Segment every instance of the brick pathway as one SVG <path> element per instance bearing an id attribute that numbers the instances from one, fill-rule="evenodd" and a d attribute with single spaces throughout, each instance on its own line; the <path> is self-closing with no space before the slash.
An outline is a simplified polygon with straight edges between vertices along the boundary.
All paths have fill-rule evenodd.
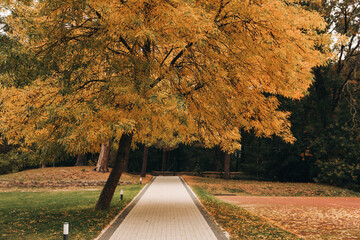
<path id="1" fill-rule="evenodd" d="M 122 239 L 131 240 L 146 240 L 150 239 L 163 240 L 186 240 L 198 240 L 227 239 L 224 234 L 216 225 L 208 214 L 202 208 L 198 201 L 189 188 L 181 178 L 169 176 L 163 177 L 156 177 L 149 187 L 139 195 L 134 204 L 129 206 L 130 210 L 125 217 L 120 215 L 118 219 L 113 223 L 113 227 L 108 229 L 99 239 L 122 240 Z"/>

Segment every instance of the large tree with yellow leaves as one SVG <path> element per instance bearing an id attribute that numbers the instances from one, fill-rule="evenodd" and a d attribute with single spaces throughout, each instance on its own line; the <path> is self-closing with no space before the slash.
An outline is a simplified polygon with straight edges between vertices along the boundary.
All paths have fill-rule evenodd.
<path id="1" fill-rule="evenodd" d="M 120 144 L 114 167 L 95 208 L 106 210 L 109 206 L 132 142 L 154 143 L 160 141 L 170 145 L 174 142 L 201 142 L 206 146 L 220 145 L 223 150 L 229 152 L 239 148 L 240 129 L 253 130 L 260 136 L 280 135 L 286 141 L 293 141 L 288 120 L 289 113 L 279 110 L 278 95 L 296 99 L 305 95 L 313 78 L 311 68 L 322 63 L 326 56 L 316 49 L 327 39 L 317 33 L 326 26 L 317 13 L 304 10 L 295 0 L 255 0 L 251 1 L 223 0 L 65 0 L 15 1 L 7 0 L 5 6 L 13 12 L 7 19 L 10 27 L 9 36 L 20 43 L 19 50 L 35 59 L 26 69 L 37 73 L 29 75 L 10 71 L 1 74 L 1 130 L 8 139 L 27 143 L 53 141 L 60 142 L 71 152 L 99 151 L 100 144 L 114 136 Z"/>

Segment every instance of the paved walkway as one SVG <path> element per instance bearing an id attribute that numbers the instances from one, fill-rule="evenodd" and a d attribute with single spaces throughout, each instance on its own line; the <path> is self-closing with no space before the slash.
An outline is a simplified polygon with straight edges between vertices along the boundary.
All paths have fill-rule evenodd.
<path id="1" fill-rule="evenodd" d="M 227 239 L 208 214 L 202 208 L 198 201 L 189 188 L 181 178 L 170 176 L 156 177 L 154 181 L 135 200 L 134 206 L 128 206 L 132 209 L 127 213 L 124 211 L 127 216 L 119 217 L 114 223 L 112 229 L 111 227 L 104 233 L 100 239 L 120 240 L 124 239 L 129 240 L 148 240 L 152 239 L 161 240 L 198 240 Z"/>

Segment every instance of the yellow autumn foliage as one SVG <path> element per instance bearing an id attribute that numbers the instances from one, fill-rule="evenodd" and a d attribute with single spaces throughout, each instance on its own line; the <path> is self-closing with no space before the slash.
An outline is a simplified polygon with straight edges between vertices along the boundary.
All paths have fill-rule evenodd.
<path id="1" fill-rule="evenodd" d="M 123 132 L 133 132 L 135 141 L 150 145 L 161 142 L 170 147 L 180 143 L 202 142 L 207 148 L 219 144 L 224 151 L 234 151 L 240 147 L 240 129 L 254 130 L 259 137 L 277 135 L 290 142 L 295 141 L 290 131 L 289 114 L 278 109 L 279 103 L 277 96 L 298 99 L 305 95 L 313 79 L 311 68 L 326 62 L 327 54 L 319 51 L 318 46 L 327 45 L 328 36 L 318 34 L 326 25 L 319 14 L 305 10 L 296 1 L 264 0 L 241 1 L 237 0 L 132 0 L 122 1 L 106 0 L 61 0 L 24 2 L 8 0 L 5 6 L 14 12 L 7 20 L 12 28 L 11 37 L 20 41 L 24 52 L 30 52 L 37 56 L 38 63 L 32 66 L 40 75 L 22 87 L 1 85 L 1 101 L 0 130 L 6 137 L 15 141 L 25 140 L 28 144 L 48 140 L 61 142 L 71 152 L 99 151 L 99 143 L 112 137 L 119 139 Z M 2 75 L 1 79 L 11 79 L 10 75 Z"/>

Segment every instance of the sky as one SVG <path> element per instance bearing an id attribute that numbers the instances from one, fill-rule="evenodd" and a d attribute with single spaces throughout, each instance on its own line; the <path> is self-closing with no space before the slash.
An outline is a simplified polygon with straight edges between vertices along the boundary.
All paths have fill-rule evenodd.
<path id="1" fill-rule="evenodd" d="M 6 11 L 2 9 L 0 9 L 0 18 L 4 17 L 10 14 L 10 11 Z M 4 31 L 2 30 L 3 24 L 0 24 L 0 33 L 2 33 L 3 35 Z"/>

